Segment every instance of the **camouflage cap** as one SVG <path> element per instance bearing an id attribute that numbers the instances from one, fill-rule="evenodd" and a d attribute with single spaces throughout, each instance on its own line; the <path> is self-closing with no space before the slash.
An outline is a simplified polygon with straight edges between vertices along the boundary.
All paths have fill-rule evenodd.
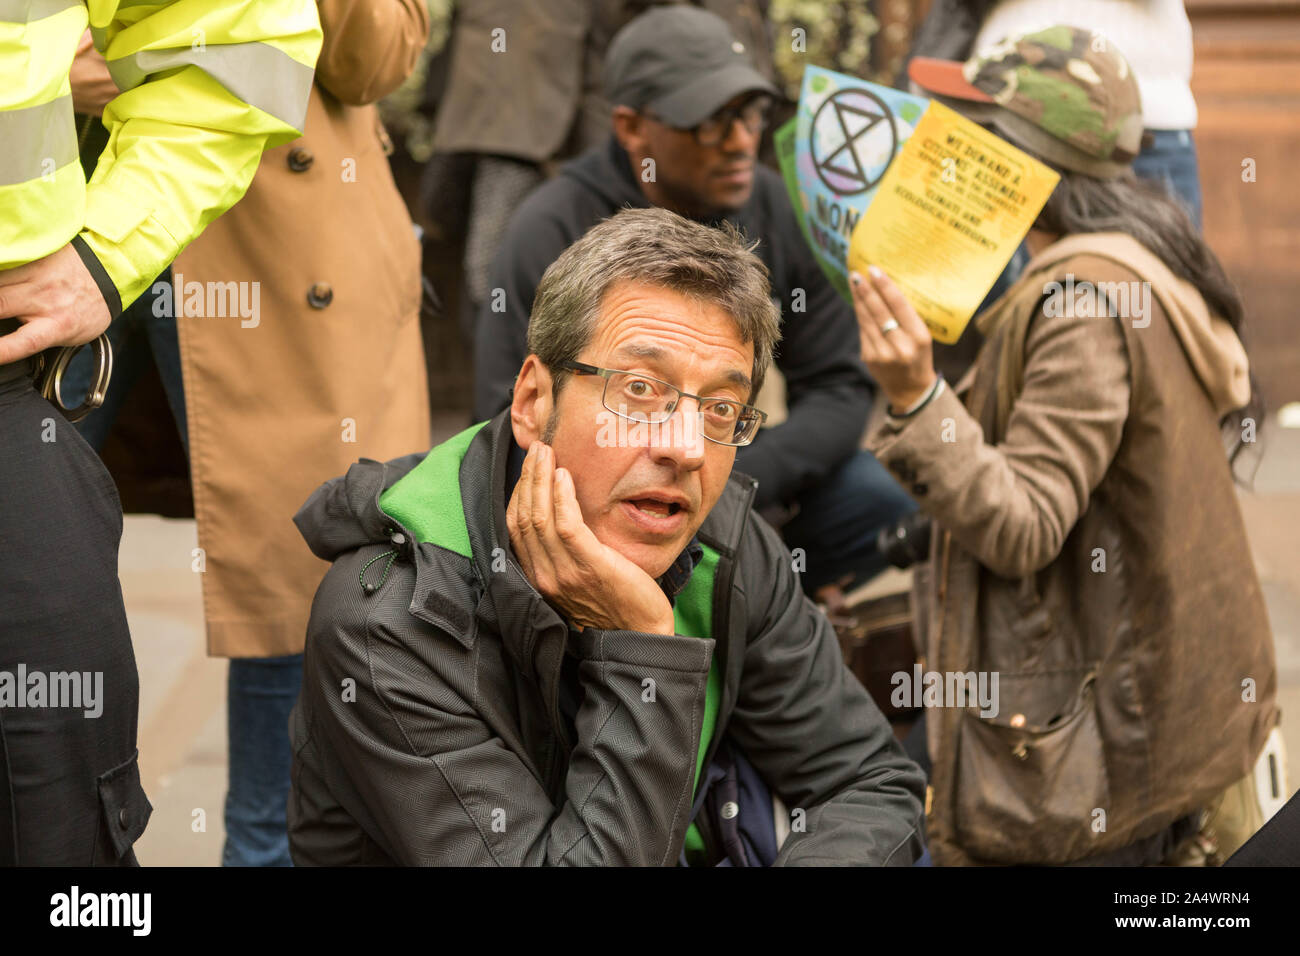
<path id="1" fill-rule="evenodd" d="M 1135 76 L 1120 52 L 1100 33 L 1062 25 L 1007 39 L 979 52 L 965 63 L 914 57 L 908 71 L 915 83 L 973 119 L 991 124 L 1001 135 L 1047 161 L 1100 178 L 1119 176 L 1141 149 L 1143 130 L 1140 96 Z"/>

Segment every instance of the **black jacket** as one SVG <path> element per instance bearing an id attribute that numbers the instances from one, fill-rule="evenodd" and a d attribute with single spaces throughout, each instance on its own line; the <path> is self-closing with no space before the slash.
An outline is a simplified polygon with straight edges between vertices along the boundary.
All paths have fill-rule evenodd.
<path id="1" fill-rule="evenodd" d="M 776 363 L 786 380 L 789 417 L 785 423 L 762 431 L 754 442 L 738 451 L 736 467 L 758 479 L 758 507 L 788 501 L 817 482 L 859 448 L 871 400 L 871 382 L 859 356 L 859 338 L 853 310 L 830 285 L 804 242 L 780 176 L 758 165 L 751 200 L 730 220 L 760 244 L 755 251 L 771 272 L 772 293 L 784 319 Z M 490 293 L 479 314 L 475 335 L 475 418 L 487 419 L 508 405 L 514 381 L 527 354 L 525 339 L 534 295 L 544 270 L 591 227 L 625 207 L 644 208 L 649 205 L 633 177 L 628 157 L 611 135 L 608 143 L 565 165 L 559 175 L 530 194 L 513 217 L 489 273 L 489 288 L 504 290 L 504 301 Z"/>
<path id="2" fill-rule="evenodd" d="M 708 768 L 724 736 L 741 750 L 796 821 L 776 863 L 911 864 L 921 851 L 923 775 L 905 755 L 874 702 L 844 665 L 833 629 L 801 592 L 789 555 L 773 530 L 750 511 L 754 481 L 734 475 L 697 537 L 720 556 L 713 576 L 712 629 L 722 640 L 591 629 L 574 633 L 530 585 L 512 556 L 504 519 L 510 424 L 504 413 L 477 432 L 446 480 L 430 484 L 429 509 L 463 506 L 468 555 L 422 540 L 379 508 L 379 493 L 423 461 L 422 454 L 384 464 L 364 460 L 318 490 L 294 519 L 316 555 L 333 562 L 315 597 L 307 639 L 302 692 L 289 722 L 294 755 L 288 817 L 291 852 L 297 864 L 671 865 L 679 860 L 688 823 L 705 794 L 692 795 L 710 662 L 718 653 L 724 689 L 704 767 Z M 576 662 L 579 705 L 572 725 L 562 717 L 560 689 L 567 651 Z M 654 701 L 643 697 L 647 677 L 654 680 Z"/>

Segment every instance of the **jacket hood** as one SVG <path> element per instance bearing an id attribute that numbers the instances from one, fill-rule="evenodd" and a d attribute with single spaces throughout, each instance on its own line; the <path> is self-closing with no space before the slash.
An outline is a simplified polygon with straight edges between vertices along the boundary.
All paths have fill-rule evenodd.
<path id="1" fill-rule="evenodd" d="M 1213 404 L 1219 418 L 1248 404 L 1251 397 L 1248 358 L 1239 337 L 1226 319 L 1212 314 L 1195 286 L 1173 274 L 1165 263 L 1134 238 L 1124 233 L 1096 233 L 1068 236 L 1045 249 L 1027 265 L 1026 276 L 1054 263 L 1075 255 L 1088 254 L 1105 256 L 1129 268 L 1150 283 L 1152 295 L 1157 298 L 1178 338 L 1197 377 Z"/>
<path id="2" fill-rule="evenodd" d="M 596 194 L 614 211 L 624 208 L 647 208 L 651 205 L 638 186 L 632 170 L 630 157 L 611 133 L 604 146 L 596 147 L 562 167 L 560 173 L 580 183 L 584 189 Z M 756 168 L 754 189 L 743 207 L 714 217 L 694 218 L 699 222 L 714 226 L 726 221 L 738 226 L 746 232 L 758 233 L 753 221 L 762 181 L 771 172 L 760 164 Z"/>
<path id="3" fill-rule="evenodd" d="M 640 190 L 631 172 L 629 156 L 618 143 L 617 139 L 611 134 L 603 147 L 594 148 L 564 165 L 560 173 L 577 181 L 586 189 L 597 194 L 614 209 L 626 207 L 647 208 L 650 204 Z"/>
<path id="4" fill-rule="evenodd" d="M 351 465 L 345 475 L 327 481 L 314 492 L 294 516 L 293 520 L 313 554 L 326 561 L 333 561 L 342 554 L 360 547 L 388 540 L 391 522 L 379 507 L 379 497 L 382 492 L 416 467 L 426 457 L 424 452 L 408 455 L 385 463 L 363 457 Z"/>
<path id="5" fill-rule="evenodd" d="M 394 561 L 414 568 L 414 579 L 407 610 L 412 616 L 435 625 L 471 648 L 483 623 L 503 637 L 506 650 L 524 672 L 537 674 L 531 643 L 520 638 L 565 629 L 558 615 L 543 602 L 512 562 L 505 573 L 492 573 L 504 546 L 504 505 L 499 494 L 492 493 L 502 475 L 508 444 L 502 438 L 509 429 L 508 408 L 491 421 L 478 424 L 428 450 L 383 463 L 364 458 L 351 466 L 346 475 L 323 484 L 293 518 L 315 556 L 333 562 L 358 549 L 382 547 L 361 569 L 360 579 L 338 586 L 358 588 L 369 593 L 382 588 Z M 501 627 L 501 621 L 530 621 L 531 628 Z"/>
<path id="6" fill-rule="evenodd" d="M 347 473 L 321 484 L 292 518 L 313 554 L 330 562 L 346 552 L 369 545 L 391 543 L 393 533 L 412 533 L 416 542 L 430 542 L 471 559 L 489 574 L 492 548 L 500 543 L 504 532 L 504 501 L 486 490 L 503 484 L 510 442 L 506 441 L 509 409 L 487 422 L 478 424 L 430 450 L 383 462 L 362 458 L 350 466 Z M 379 505 L 382 494 L 418 467 L 428 469 L 440 452 L 448 452 L 446 463 L 455 469 L 449 477 L 460 485 L 457 499 L 464 511 L 456 510 L 453 521 L 402 521 L 402 512 L 389 503 L 390 515 Z M 697 534 L 731 553 L 738 544 L 738 533 L 756 486 L 754 479 L 734 469 L 725 490 Z M 425 518 L 436 510 L 434 502 L 424 495 L 418 504 Z M 462 479 L 465 460 L 478 470 L 467 486 Z M 467 525 L 459 542 L 453 529 L 458 524 Z M 478 520 L 466 522 L 462 515 L 476 515 Z M 429 530 L 433 524 L 442 525 L 435 533 Z"/>
<path id="7" fill-rule="evenodd" d="M 490 421 L 471 427 L 430 450 L 383 463 L 363 458 L 351 466 L 346 475 L 328 481 L 315 491 L 293 519 L 314 555 L 331 563 L 349 551 L 378 544 L 392 549 L 394 559 L 415 564 L 416 582 L 409 609 L 413 615 L 444 627 L 471 644 L 476 626 L 459 608 L 471 607 L 500 633 L 517 630 L 498 626 L 501 620 L 530 620 L 537 629 L 564 628 L 559 616 L 536 593 L 513 561 L 498 565 L 509 551 L 503 492 L 509 451 L 512 446 L 508 408 Z M 729 556 L 735 555 L 757 484 L 753 479 L 734 470 L 722 495 L 696 534 L 702 542 Z M 529 666 L 530 648 L 506 641 L 521 666 Z M 390 495 L 383 494 L 414 471 L 420 473 Z"/>

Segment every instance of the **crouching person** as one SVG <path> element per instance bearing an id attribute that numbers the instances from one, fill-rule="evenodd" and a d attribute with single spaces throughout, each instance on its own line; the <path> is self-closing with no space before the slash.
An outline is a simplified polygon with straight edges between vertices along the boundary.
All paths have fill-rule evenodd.
<path id="1" fill-rule="evenodd" d="M 524 362 L 508 410 L 423 454 L 384 464 L 364 460 L 316 492 L 295 519 L 316 554 L 334 563 L 317 592 L 308 631 L 302 694 L 290 720 L 295 757 L 289 816 L 291 853 L 297 864 L 670 865 L 844 863 L 909 865 L 921 854 L 923 776 L 904 755 L 877 707 L 843 664 L 832 627 L 803 595 L 788 551 L 750 508 L 756 483 L 732 470 L 736 449 L 751 441 L 764 416 L 752 406 L 779 333 L 764 267 L 733 231 L 710 229 L 660 209 L 626 210 L 589 231 L 546 270 L 533 307 Z M 789 808 L 788 835 L 778 849 L 772 796 Z"/>

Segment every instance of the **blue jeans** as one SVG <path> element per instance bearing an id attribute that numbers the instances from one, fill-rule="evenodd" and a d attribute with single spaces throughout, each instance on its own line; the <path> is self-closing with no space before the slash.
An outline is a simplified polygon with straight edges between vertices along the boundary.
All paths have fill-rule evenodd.
<path id="1" fill-rule="evenodd" d="M 1164 182 L 1172 197 L 1181 202 L 1199 231 L 1202 225 L 1202 200 L 1199 179 L 1197 154 L 1191 132 L 1187 130 L 1150 130 L 1154 138 L 1152 146 L 1142 151 L 1132 164 L 1135 173 L 1142 178 Z"/>
<path id="2" fill-rule="evenodd" d="M 287 804 L 290 786 L 291 750 L 288 727 L 290 713 L 298 697 L 302 679 L 303 654 L 279 657 L 231 659 L 228 680 L 229 781 L 225 807 L 226 840 L 223 851 L 222 866 L 291 866 L 287 833 Z"/>
<path id="3" fill-rule="evenodd" d="M 176 320 L 170 310 L 158 309 L 163 315 L 156 315 L 154 288 L 159 282 L 171 285 L 171 273 L 169 268 L 130 306 L 111 322 L 107 333 L 113 352 L 113 368 L 104 403 L 75 426 L 89 445 L 97 451 L 101 451 L 117 416 L 132 387 L 146 368 L 151 357 L 156 366 L 183 444 L 188 452 L 187 426 Z M 71 407 L 80 402 L 90 388 L 93 365 L 91 348 L 83 348 L 70 361 L 63 378 L 62 393 L 65 403 Z"/>
<path id="4" fill-rule="evenodd" d="M 806 564 L 802 577 L 803 588 L 809 593 L 848 574 L 854 575 L 854 583 L 861 583 L 885 569 L 889 564 L 876 545 L 876 537 L 882 527 L 891 526 L 904 516 L 916 510 L 918 506 L 869 451 L 859 451 L 834 470 L 827 478 L 798 499 L 799 513 L 782 527 L 781 534 L 791 550 L 802 547 Z"/>

